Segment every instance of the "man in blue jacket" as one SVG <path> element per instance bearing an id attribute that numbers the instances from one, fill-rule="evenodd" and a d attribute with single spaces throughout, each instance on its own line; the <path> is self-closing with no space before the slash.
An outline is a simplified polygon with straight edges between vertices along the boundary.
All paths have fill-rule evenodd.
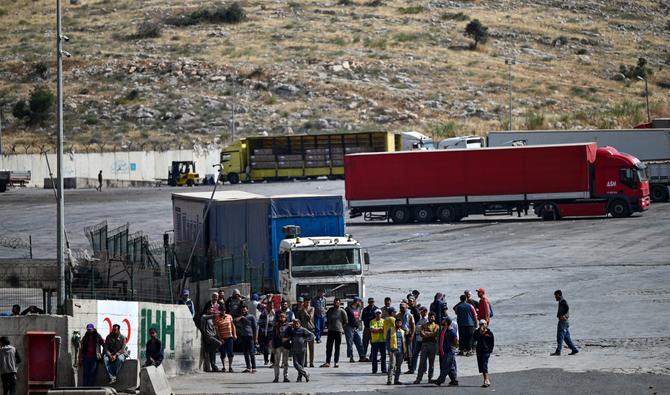
<path id="1" fill-rule="evenodd" d="M 473 305 L 467 303 L 466 299 L 467 299 L 466 295 L 460 295 L 460 302 L 453 308 L 457 316 L 457 320 L 459 335 L 459 351 L 458 355 L 472 356 L 473 340 L 473 335 L 476 327 L 477 319 L 477 314 Z"/>

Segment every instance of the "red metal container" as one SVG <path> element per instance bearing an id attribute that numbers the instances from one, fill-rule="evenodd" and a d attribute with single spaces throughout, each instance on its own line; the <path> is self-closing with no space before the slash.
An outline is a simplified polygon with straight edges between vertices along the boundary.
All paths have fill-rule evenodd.
<path id="1" fill-rule="evenodd" d="M 55 385 L 56 365 L 56 351 L 55 332 L 26 332 L 27 356 L 27 382 L 28 394 L 41 394 L 46 393 Z"/>

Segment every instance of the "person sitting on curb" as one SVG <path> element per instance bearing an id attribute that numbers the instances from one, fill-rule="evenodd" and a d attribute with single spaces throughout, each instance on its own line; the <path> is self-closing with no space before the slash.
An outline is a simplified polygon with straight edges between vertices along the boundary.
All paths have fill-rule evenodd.
<path id="1" fill-rule="evenodd" d="M 161 365 L 164 357 L 162 343 L 157 337 L 157 330 L 154 328 L 150 328 L 149 333 L 150 339 L 147 341 L 145 350 L 146 360 L 144 366 L 153 366 L 157 367 Z"/>
<path id="2" fill-rule="evenodd" d="M 120 332 L 120 326 L 117 324 L 113 324 L 112 331 L 105 340 L 104 351 L 104 355 L 103 359 L 108 376 L 110 385 L 115 383 L 117 379 L 117 375 L 128 355 L 128 351 L 125 337 Z"/>

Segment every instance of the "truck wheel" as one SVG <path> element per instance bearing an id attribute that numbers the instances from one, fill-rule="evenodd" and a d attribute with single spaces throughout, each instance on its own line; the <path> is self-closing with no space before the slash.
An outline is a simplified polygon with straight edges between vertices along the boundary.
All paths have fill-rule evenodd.
<path id="1" fill-rule="evenodd" d="M 192 187 L 194 185 L 193 180 L 190 179 L 186 181 L 186 185 L 189 187 Z"/>
<path id="2" fill-rule="evenodd" d="M 428 223 L 433 221 L 435 217 L 434 211 L 431 207 L 427 206 L 421 206 L 414 208 L 413 213 L 414 218 L 419 222 L 424 223 Z"/>
<path id="3" fill-rule="evenodd" d="M 559 209 L 557 205 L 553 203 L 544 203 L 541 208 L 539 216 L 545 221 L 556 220 L 560 219 L 560 213 Z"/>
<path id="4" fill-rule="evenodd" d="M 399 224 L 403 224 L 407 223 L 411 221 L 411 213 L 409 209 L 405 207 L 397 207 L 390 210 L 390 217 L 393 222 Z"/>
<path id="5" fill-rule="evenodd" d="M 438 207 L 437 212 L 437 216 L 441 222 L 452 222 L 457 221 L 457 216 L 455 208 L 453 206 L 445 205 L 446 206 L 442 206 Z"/>
<path id="6" fill-rule="evenodd" d="M 238 184 L 240 180 L 239 175 L 236 173 L 230 173 L 227 175 L 227 179 L 230 184 Z"/>
<path id="7" fill-rule="evenodd" d="M 4 182 L 0 182 L 0 193 L 5 192 L 7 189 L 7 184 Z"/>
<path id="8" fill-rule="evenodd" d="M 653 202 L 667 202 L 670 198 L 668 191 L 668 188 L 664 185 L 654 185 L 651 189 L 651 195 L 650 197 Z"/>
<path id="9" fill-rule="evenodd" d="M 614 217 L 618 218 L 627 217 L 631 215 L 631 211 L 628 203 L 622 200 L 615 200 L 610 204 L 609 209 L 609 213 Z"/>

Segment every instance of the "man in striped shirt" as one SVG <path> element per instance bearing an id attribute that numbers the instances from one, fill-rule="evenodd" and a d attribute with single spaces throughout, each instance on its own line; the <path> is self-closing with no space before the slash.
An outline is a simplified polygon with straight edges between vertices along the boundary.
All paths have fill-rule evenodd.
<path id="1" fill-rule="evenodd" d="M 232 365 L 234 355 L 233 350 L 233 346 L 234 342 L 237 337 L 236 328 L 231 315 L 221 311 L 215 319 L 215 324 L 217 335 L 222 344 L 220 350 L 220 356 L 222 363 L 222 371 L 225 372 L 225 357 L 228 356 L 228 372 L 233 372 Z"/>

